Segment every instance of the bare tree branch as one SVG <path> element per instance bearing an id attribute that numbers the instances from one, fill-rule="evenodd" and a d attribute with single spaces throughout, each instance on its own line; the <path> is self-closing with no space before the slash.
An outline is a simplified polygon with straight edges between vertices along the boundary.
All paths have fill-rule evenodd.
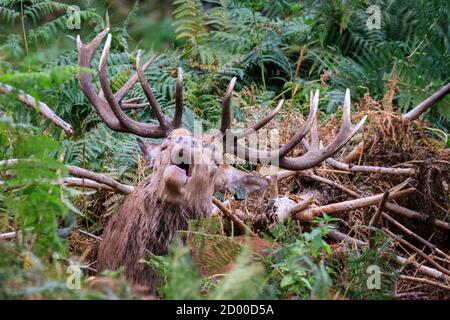
<path id="1" fill-rule="evenodd" d="M 77 177 L 84 178 L 95 181 L 95 182 L 109 186 L 117 190 L 122 193 L 127 194 L 131 193 L 134 189 L 134 187 L 120 183 L 116 181 L 110 177 L 81 168 L 76 166 L 68 165 L 67 167 L 70 174 Z"/>
<path id="2" fill-rule="evenodd" d="M 0 93 L 5 94 L 9 94 L 17 92 L 17 99 L 23 103 L 30 108 L 35 109 L 59 127 L 63 129 L 68 135 L 73 135 L 73 129 L 71 125 L 67 123 L 54 113 L 53 110 L 44 103 L 36 100 L 36 99 L 22 91 L 16 89 L 11 86 L 4 84 L 0 83 Z"/>

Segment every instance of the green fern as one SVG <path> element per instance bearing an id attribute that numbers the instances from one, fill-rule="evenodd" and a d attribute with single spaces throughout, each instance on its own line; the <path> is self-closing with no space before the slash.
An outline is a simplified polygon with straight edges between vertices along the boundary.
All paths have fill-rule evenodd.
<path id="1" fill-rule="evenodd" d="M 198 0 L 176 0 L 172 3 L 176 6 L 176 8 L 173 13 L 175 20 L 174 24 L 176 28 L 175 32 L 177 33 L 177 39 L 181 39 L 185 38 L 192 44 L 190 45 L 195 45 L 197 41 L 197 37 L 204 32 L 204 17 L 201 2 Z"/>

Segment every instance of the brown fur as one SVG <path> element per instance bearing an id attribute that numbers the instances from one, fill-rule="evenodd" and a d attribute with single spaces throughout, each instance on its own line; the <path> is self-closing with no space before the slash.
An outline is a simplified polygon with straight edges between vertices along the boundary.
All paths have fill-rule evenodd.
<path id="1" fill-rule="evenodd" d="M 184 171 L 173 165 L 172 155 L 179 152 L 181 147 L 185 153 L 200 149 L 191 142 L 193 138 L 188 131 L 179 129 L 173 132 L 172 138 L 178 138 L 174 140 L 167 139 L 161 146 L 143 145 L 143 141 L 139 142 L 148 162 L 152 164 L 154 169 L 153 173 L 138 185 L 134 192 L 130 194 L 106 227 L 103 234 L 103 239 L 99 247 L 97 268 L 99 272 L 106 269 L 115 270 L 121 267 L 125 267 L 125 276 L 131 284 L 141 287 L 146 286 L 149 293 L 153 293 L 161 280 L 155 271 L 147 265 L 139 262 L 140 259 L 146 259 L 151 255 L 163 255 L 167 254 L 168 247 L 178 230 L 187 230 L 189 220 L 205 218 L 211 211 L 211 201 L 217 183 L 235 188 L 241 180 L 245 187 L 255 188 L 255 183 L 261 187 L 265 187 L 267 183 L 265 179 L 251 176 L 243 173 L 237 174 L 235 169 L 217 165 L 209 158 L 198 164 L 190 164 L 189 171 L 191 176 L 185 177 Z"/>

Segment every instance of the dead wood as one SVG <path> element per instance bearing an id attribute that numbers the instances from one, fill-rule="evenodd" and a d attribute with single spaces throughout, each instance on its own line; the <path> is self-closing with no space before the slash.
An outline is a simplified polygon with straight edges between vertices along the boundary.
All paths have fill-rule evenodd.
<path id="1" fill-rule="evenodd" d="M 432 265 L 438 270 L 448 276 L 450 276 L 450 271 L 444 268 L 428 255 L 426 254 L 421 250 L 406 240 L 402 238 L 396 236 L 396 235 L 386 228 L 383 228 L 384 231 L 403 245 L 414 251 L 425 260 Z"/>
<path id="2" fill-rule="evenodd" d="M 223 213 L 226 217 L 233 221 L 242 231 L 246 233 L 247 231 L 250 235 L 254 236 L 258 236 L 252 230 L 235 215 L 220 201 L 213 197 L 212 200 L 213 204 L 219 208 Z"/>
<path id="3" fill-rule="evenodd" d="M 67 123 L 54 113 L 54 112 L 49 106 L 42 102 L 37 100 L 31 96 L 20 90 L 13 88 L 12 86 L 0 83 L 0 93 L 5 94 L 12 94 L 17 93 L 17 99 L 23 103 L 28 107 L 32 109 L 36 109 L 40 113 L 56 125 L 64 130 L 66 134 L 71 135 L 73 134 L 73 129 L 71 125 Z"/>
<path id="4" fill-rule="evenodd" d="M 450 93 L 450 82 L 449 84 L 444 85 L 441 89 L 425 100 L 423 101 L 411 110 L 402 116 L 403 120 L 413 121 L 419 118 L 423 113 L 427 111 L 441 100 Z M 344 162 L 349 163 L 353 162 L 359 159 L 361 154 L 371 147 L 375 140 L 372 136 L 365 141 L 361 142 L 352 149 L 344 158 Z"/>
<path id="5" fill-rule="evenodd" d="M 108 185 L 100 183 L 97 182 L 89 179 L 79 178 L 63 178 L 62 181 L 66 186 L 73 187 L 79 187 L 93 189 L 98 190 L 111 191 L 115 191 L 117 190 Z"/>
<path id="6" fill-rule="evenodd" d="M 109 186 L 121 193 L 127 194 L 131 193 L 134 189 L 134 187 L 120 183 L 108 176 L 97 173 L 78 167 L 71 165 L 67 166 L 70 174 L 77 177 L 89 179 L 101 184 Z"/>
<path id="7" fill-rule="evenodd" d="M 378 194 L 373 196 L 362 198 L 354 200 L 344 201 L 339 203 L 335 203 L 319 207 L 309 209 L 299 212 L 295 216 L 295 218 L 301 221 L 310 221 L 316 216 L 323 213 L 330 214 L 338 212 L 352 210 L 373 205 L 379 202 L 382 198 L 384 194 Z M 396 192 L 389 195 L 389 199 L 393 199 L 405 196 L 415 191 L 415 188 L 410 188 L 405 190 Z"/>
<path id="8" fill-rule="evenodd" d="M 445 290 L 450 291 L 450 286 L 447 286 L 443 284 L 424 278 L 418 278 L 410 276 L 404 275 L 399 275 L 399 279 L 404 280 L 416 282 L 423 284 L 429 285 L 440 288 Z"/>
<path id="9" fill-rule="evenodd" d="M 401 265 L 410 265 L 416 268 L 417 271 L 422 274 L 445 282 L 450 283 L 450 278 L 440 271 L 430 267 L 422 265 L 416 262 L 398 255 L 396 255 L 393 257 L 388 256 L 385 258 L 393 259 L 393 261 Z M 356 239 L 338 231 L 333 231 L 326 235 L 335 241 L 339 242 L 344 243 L 351 246 L 356 246 L 360 248 L 367 247 L 368 243 L 361 240 Z"/>

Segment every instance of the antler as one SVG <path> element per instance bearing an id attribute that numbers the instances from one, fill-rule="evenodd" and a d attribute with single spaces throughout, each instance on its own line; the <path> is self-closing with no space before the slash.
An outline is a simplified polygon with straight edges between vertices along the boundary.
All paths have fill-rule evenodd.
<path id="1" fill-rule="evenodd" d="M 318 109 L 319 93 L 318 89 L 314 95 L 311 92 L 310 103 L 310 112 L 308 117 L 304 124 L 291 138 L 286 144 L 275 150 L 264 151 L 253 149 L 238 143 L 237 139 L 242 137 L 253 131 L 260 129 L 274 117 L 281 107 L 282 103 L 281 101 L 274 111 L 249 129 L 242 130 L 237 133 L 229 130 L 225 133 L 224 140 L 224 151 L 232 154 L 248 161 L 267 164 L 273 164 L 284 169 L 296 171 L 309 169 L 328 158 L 340 150 L 365 123 L 367 115 L 356 125 L 352 125 L 350 117 L 350 93 L 348 89 L 346 91 L 343 109 L 343 116 L 340 131 L 333 141 L 325 148 L 321 147 L 318 134 L 316 114 Z M 226 118 L 222 118 L 221 133 L 225 128 L 229 128 L 231 121 L 230 105 L 229 101 L 231 97 L 235 79 L 233 78 L 228 87 L 225 95 L 222 114 Z M 286 155 L 296 147 L 308 133 L 309 131 L 311 138 L 311 145 L 308 151 L 303 155 L 299 157 L 287 157 Z"/>
<path id="2" fill-rule="evenodd" d="M 121 132 L 129 132 L 143 137 L 162 138 L 167 137 L 172 130 L 181 126 L 183 103 L 182 95 L 183 85 L 183 74 L 181 68 L 178 69 L 178 75 L 175 98 L 176 104 L 174 117 L 172 121 L 163 113 L 144 75 L 144 70 L 154 61 L 154 57 L 141 66 L 141 55 L 139 51 L 136 58 L 137 64 L 137 70 L 123 86 L 114 94 L 111 89 L 107 75 L 107 63 L 111 41 L 111 36 L 108 28 L 95 37 L 89 44 L 83 44 L 79 36 L 77 37 L 78 57 L 80 67 L 90 68 L 94 54 L 100 44 L 106 35 L 108 35 L 105 44 L 99 63 L 99 78 L 102 92 L 98 95 L 92 83 L 92 79 L 90 73 L 81 73 L 79 76 L 80 87 L 91 103 L 102 120 L 110 129 Z M 128 108 L 130 102 L 136 100 L 130 99 L 124 104 L 122 100 L 135 84 L 139 80 L 145 95 L 152 110 L 159 123 L 159 125 L 138 122 L 130 118 L 123 110 Z M 142 104 L 143 107 L 148 104 Z"/>

